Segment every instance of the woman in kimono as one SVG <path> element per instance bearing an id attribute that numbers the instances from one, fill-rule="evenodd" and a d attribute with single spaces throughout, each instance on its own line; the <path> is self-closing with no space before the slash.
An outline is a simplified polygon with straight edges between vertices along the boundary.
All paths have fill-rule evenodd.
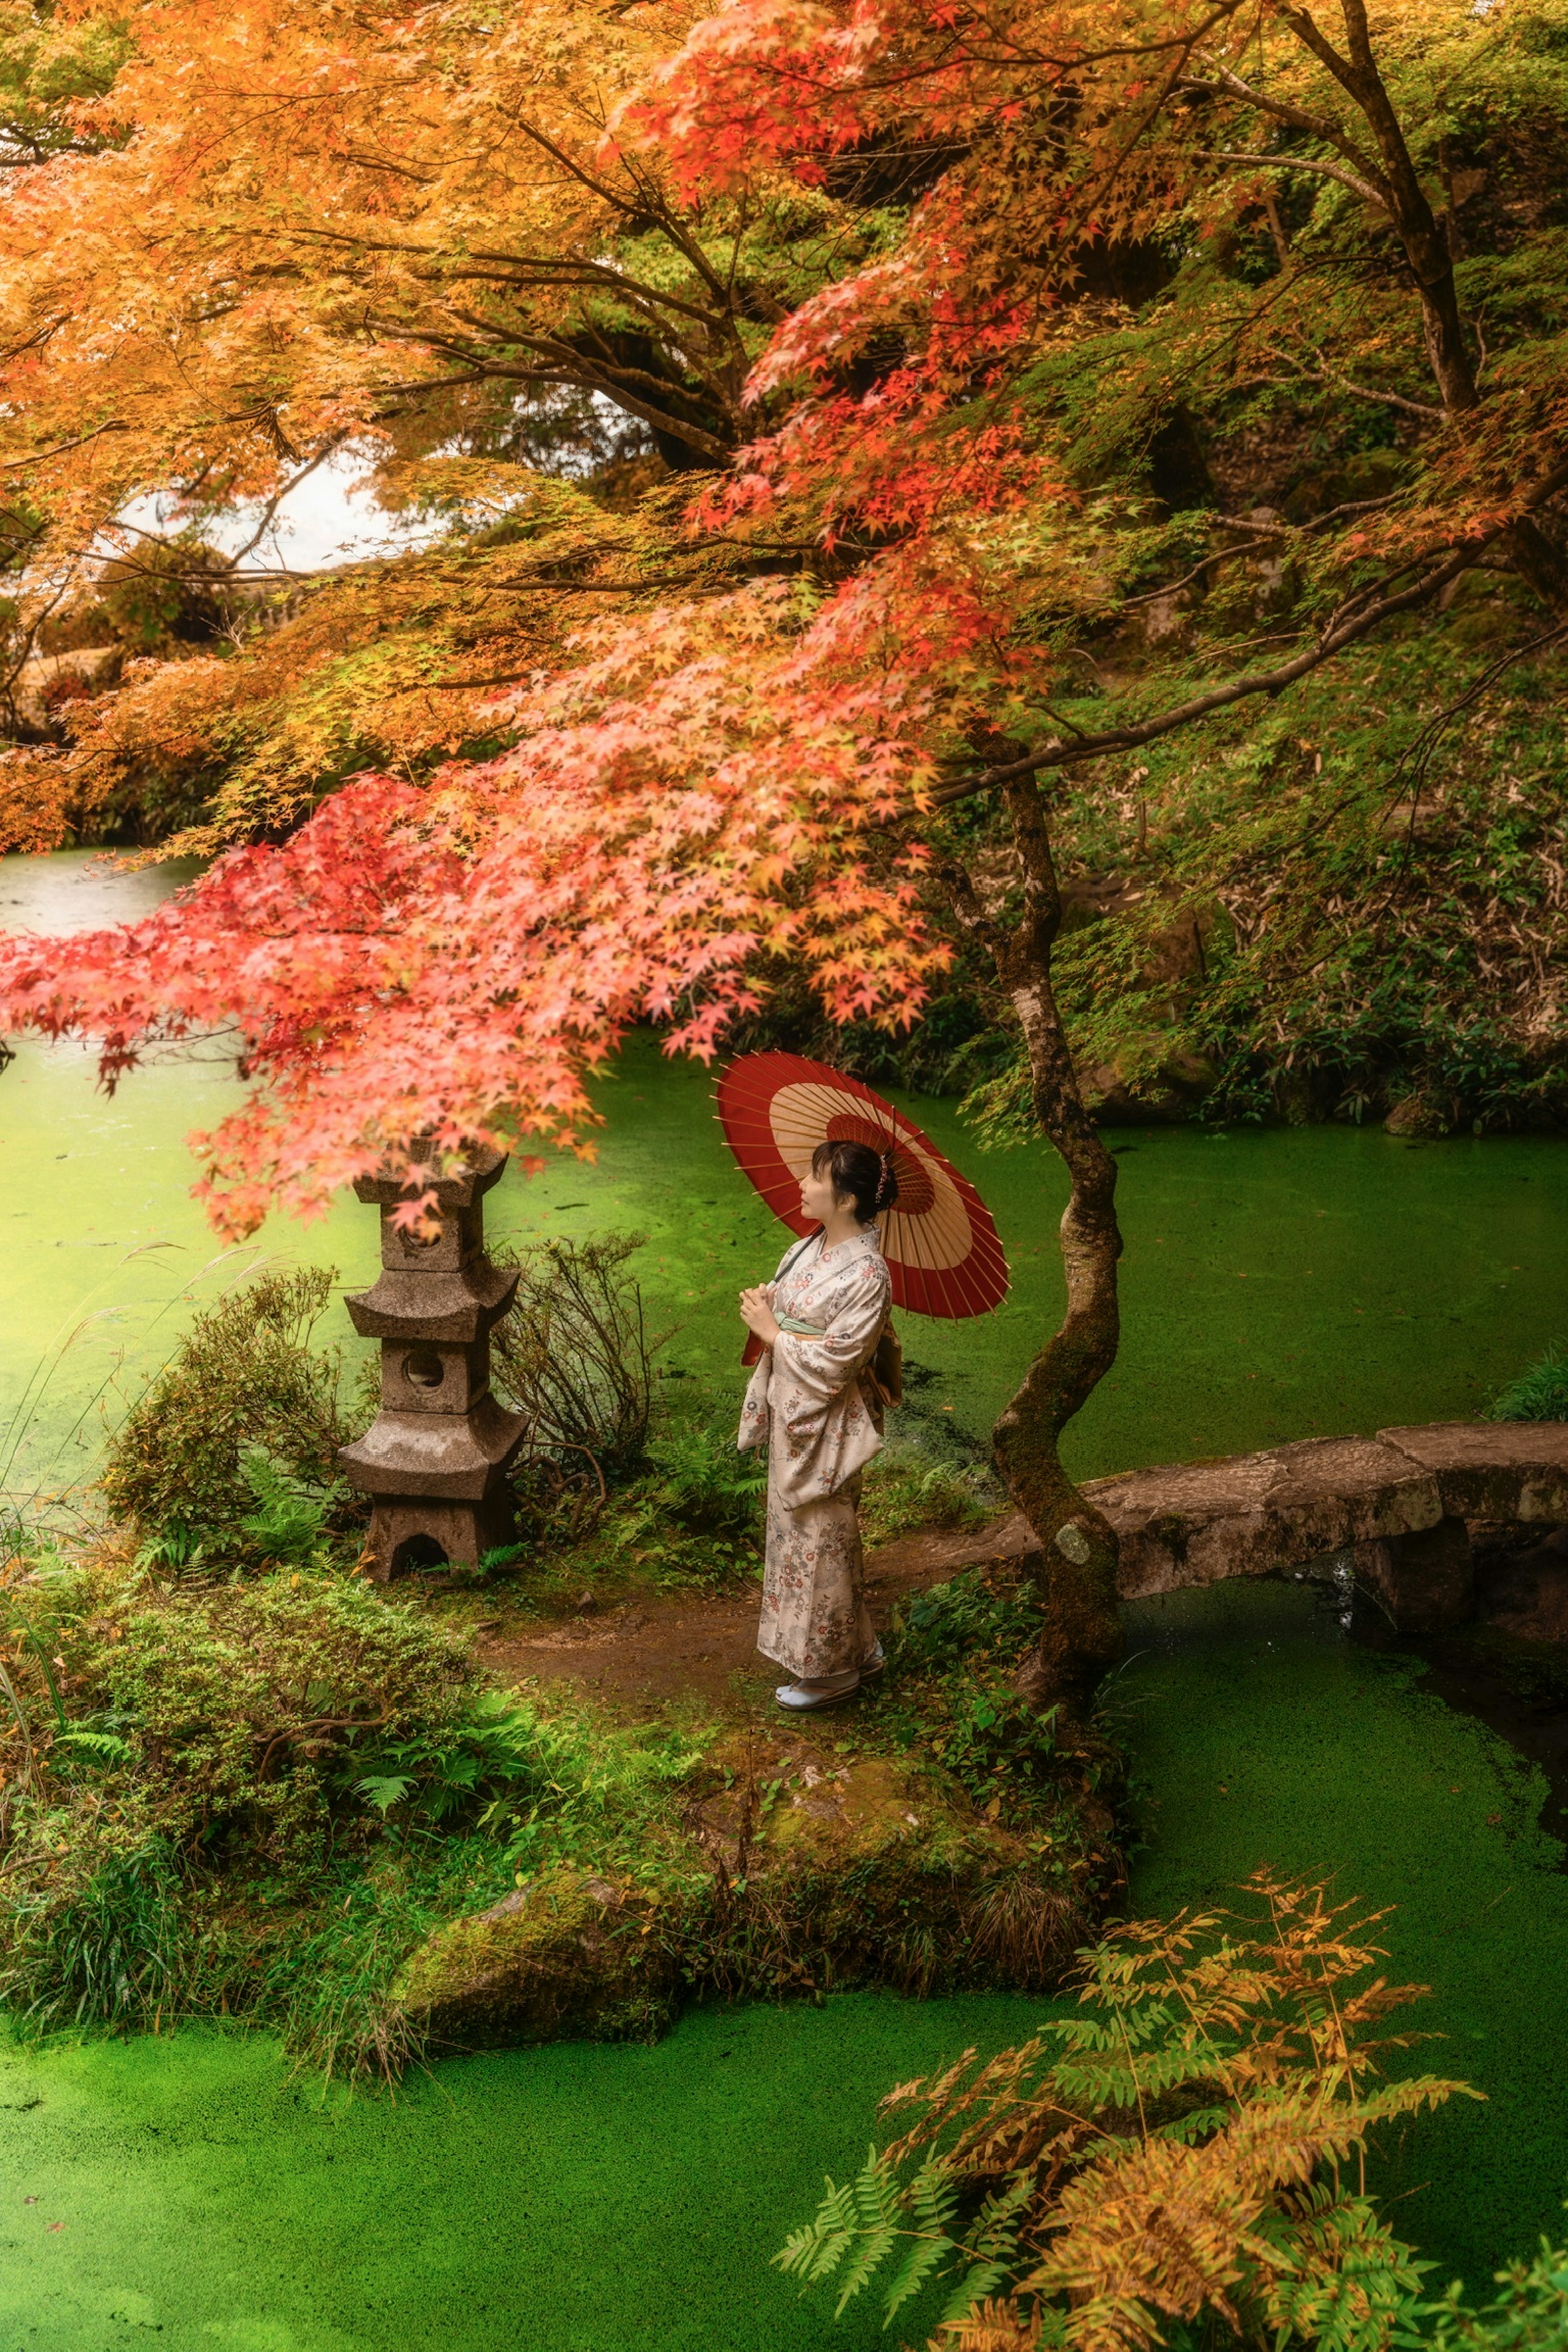
<path id="1" fill-rule="evenodd" d="M 737 1444 L 742 1451 L 765 1444 L 769 1453 L 764 1586 L 757 1647 L 793 1677 L 775 1693 L 781 1706 L 798 1712 L 847 1699 L 884 1661 L 864 1600 L 862 1547 L 858 1517 L 861 1469 L 882 1444 L 882 1402 L 868 1370 L 888 1323 L 891 1286 L 874 1219 L 898 1197 L 891 1160 L 861 1144 L 838 1141 L 819 1146 L 800 1191 L 803 1213 L 818 1221 L 819 1230 L 786 1252 L 773 1282 L 742 1292 L 740 1314 L 764 1347 L 744 1399 Z"/>

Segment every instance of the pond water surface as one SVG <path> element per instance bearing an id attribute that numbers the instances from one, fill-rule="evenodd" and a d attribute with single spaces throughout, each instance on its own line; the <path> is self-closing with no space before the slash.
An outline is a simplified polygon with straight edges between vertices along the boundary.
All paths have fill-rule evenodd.
<path id="1" fill-rule="evenodd" d="M 654 2049 L 563 2046 L 446 2063 L 391 2100 L 343 2099 L 287 2076 L 269 2041 L 195 2033 L 0 2056 L 0 2352 L 86 2352 L 158 2340 L 172 2352 L 753 2352 L 886 2342 L 869 2311 L 835 2326 L 820 2297 L 803 2304 L 765 2258 L 815 2202 L 823 2174 L 860 2161 L 883 2090 L 966 2046 L 1016 2039 L 1047 2004 L 1005 1995 L 926 2004 L 848 1995 L 820 2007 L 699 2012 Z M 1116 1685 L 1146 1824 L 1132 1890 L 1142 1910 L 1222 1899 L 1258 1864 L 1333 1874 L 1345 1895 L 1399 1906 L 1384 1931 L 1394 1971 L 1434 1987 L 1419 2022 L 1448 2038 L 1413 2061 L 1483 2089 L 1384 2147 L 1394 2219 L 1439 2265 L 1477 2278 L 1552 2225 L 1568 2183 L 1568 1874 L 1537 1822 L 1546 1786 L 1493 1734 L 1422 1691 L 1419 1663 L 1359 1647 L 1311 1588 L 1265 1584 L 1144 1604 L 1130 1613 L 1133 1656 Z M 1121 1134 L 1127 1343 L 1073 1442 L 1080 1474 L 1388 1423 L 1469 1414 L 1568 1324 L 1563 1146 L 1542 1139 L 1403 1146 L 1374 1131 L 1180 1129 Z M 265 1254 L 336 1264 L 347 1286 L 369 1277 L 375 1219 L 348 1200 L 314 1228 L 265 1232 L 254 1252 L 218 1258 L 190 1201 L 183 1134 L 221 1114 L 234 1084 L 218 1062 L 147 1069 L 106 1102 L 79 1051 L 26 1044 L 0 1080 L 9 1246 L 0 1253 L 0 1420 L 13 1416 L 11 1486 L 64 1485 L 90 1475 L 105 1414 L 163 1356 L 190 1306 Z M 777 1252 L 781 1234 L 733 1172 L 712 1120 L 709 1078 L 637 1041 L 605 1085 L 598 1164 L 557 1161 L 531 1185 L 509 1171 L 490 1223 L 502 1236 L 635 1228 L 653 1320 L 680 1324 L 668 1356 L 688 1410 L 728 1417 L 736 1395 L 733 1293 Z M 1063 1191 L 1044 1153 L 976 1154 L 946 1103 L 909 1107 L 970 1171 L 994 1209 L 1017 1278 L 1003 1313 L 980 1324 L 906 1326 L 930 1409 L 980 1434 L 1059 1301 L 1053 1234 Z M 70 856 L 0 866 L 0 916 L 62 930 L 151 905 L 168 881 Z"/>
<path id="2" fill-rule="evenodd" d="M 1079 1475 L 1250 1448 L 1288 1438 L 1472 1414 L 1568 1325 L 1568 1148 L 1558 1139 L 1468 1139 L 1423 1145 L 1345 1128 L 1209 1130 L 1182 1126 L 1117 1133 L 1124 1233 L 1122 1358 L 1070 1435 L 1070 1465 Z M 349 1288 L 371 1278 L 376 1217 L 347 1195 L 310 1227 L 275 1221 L 243 1252 L 220 1252 L 189 1193 L 195 1172 L 184 1137 L 219 1119 L 240 1091 L 218 1052 L 138 1070 L 110 1100 L 97 1089 L 88 1051 L 24 1040 L 0 1079 L 0 1151 L 8 1178 L 0 1204 L 0 1431 L 22 1411 L 29 1435 L 20 1453 L 36 1478 L 85 1474 L 101 1441 L 102 1416 L 166 1354 L 190 1306 L 263 1257 L 334 1264 Z M 511 1168 L 489 1202 L 489 1230 L 503 1239 L 630 1229 L 648 1236 L 637 1265 L 655 1325 L 676 1329 L 667 1356 L 696 1409 L 721 1420 L 733 1412 L 739 1336 L 734 1293 L 771 1266 L 787 1238 L 734 1170 L 713 1116 L 710 1074 L 637 1036 L 598 1091 L 605 1120 L 595 1165 L 557 1154 L 533 1181 Z M 910 1097 L 906 1107 L 976 1180 L 994 1212 L 1013 1266 L 1014 1289 L 999 1313 L 974 1322 L 909 1321 L 907 1353 L 935 1376 L 921 1398 L 981 1438 L 1062 1304 L 1055 1228 L 1066 1193 L 1058 1167 L 1044 1148 L 980 1154 L 948 1102 Z M 0 919 L 63 932 L 142 911 L 173 886 L 168 868 L 121 874 L 89 853 L 0 860 Z"/>

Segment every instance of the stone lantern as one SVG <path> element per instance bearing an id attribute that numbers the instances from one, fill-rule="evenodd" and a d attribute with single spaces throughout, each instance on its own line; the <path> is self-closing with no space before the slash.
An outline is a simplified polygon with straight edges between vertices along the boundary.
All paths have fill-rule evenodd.
<path id="1" fill-rule="evenodd" d="M 360 1200 L 381 1207 L 382 1272 L 373 1288 L 346 1301 L 356 1332 L 381 1342 L 381 1409 L 370 1430 L 339 1453 L 348 1482 L 374 1501 L 368 1545 L 372 1573 L 377 1581 L 443 1560 L 455 1570 L 477 1570 L 485 1552 L 515 1540 L 515 1514 L 505 1474 L 525 1437 L 524 1419 L 497 1403 L 489 1387 L 489 1334 L 512 1304 L 519 1276 L 496 1267 L 483 1250 L 483 1198 L 503 1173 L 505 1154 L 482 1150 L 468 1165 L 433 1183 L 441 1231 L 428 1242 L 395 1224 L 395 1211 L 410 1197 L 406 1184 L 393 1176 L 361 1178 L 354 1186 Z"/>

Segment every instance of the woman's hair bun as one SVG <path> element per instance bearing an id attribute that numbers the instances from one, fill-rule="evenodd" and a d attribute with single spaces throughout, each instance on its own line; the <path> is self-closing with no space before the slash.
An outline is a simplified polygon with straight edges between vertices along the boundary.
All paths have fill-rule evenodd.
<path id="1" fill-rule="evenodd" d="M 895 1202 L 899 1190 L 890 1151 L 879 1153 L 868 1144 L 847 1139 L 823 1142 L 814 1150 L 812 1165 L 815 1175 L 828 1174 L 837 1198 L 853 1202 L 856 1216 L 863 1223 L 868 1223 L 880 1211 Z"/>

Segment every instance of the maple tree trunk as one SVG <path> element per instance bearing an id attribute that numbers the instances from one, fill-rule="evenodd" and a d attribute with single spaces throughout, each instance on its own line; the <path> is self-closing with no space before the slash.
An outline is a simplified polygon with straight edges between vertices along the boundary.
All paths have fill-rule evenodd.
<path id="1" fill-rule="evenodd" d="M 993 921 L 982 909 L 967 874 L 953 874 L 959 918 L 988 949 L 1024 1031 L 1038 1122 L 1068 1171 L 1072 1187 L 1060 1228 L 1068 1300 L 1064 1321 L 1037 1354 L 993 1431 L 995 1462 L 1011 1496 L 1042 1542 L 1047 1616 L 1037 1645 L 1019 1669 L 1016 1686 L 1036 1705 L 1080 1708 L 1103 1674 L 1121 1655 L 1124 1639 L 1116 1607 L 1117 1540 L 1113 1529 L 1068 1479 L 1059 1459 L 1059 1436 L 1116 1359 L 1119 1338 L 1117 1266 L 1122 1245 L 1114 1209 L 1117 1167 L 1085 1108 L 1051 982 L 1051 952 L 1061 919 L 1061 901 L 1039 788 L 1031 778 L 1017 778 L 1005 786 L 1005 802 L 1025 889 L 1022 917 L 1015 928 Z"/>

